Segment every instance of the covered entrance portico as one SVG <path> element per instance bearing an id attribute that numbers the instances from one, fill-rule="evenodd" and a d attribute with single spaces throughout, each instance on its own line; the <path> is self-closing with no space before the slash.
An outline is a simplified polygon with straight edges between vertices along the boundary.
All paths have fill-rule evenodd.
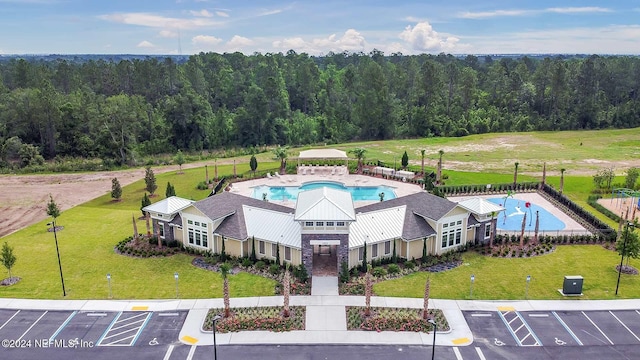
<path id="1" fill-rule="evenodd" d="M 302 234 L 302 261 L 308 273 L 312 276 L 338 276 L 341 262 L 348 261 L 348 234 Z"/>

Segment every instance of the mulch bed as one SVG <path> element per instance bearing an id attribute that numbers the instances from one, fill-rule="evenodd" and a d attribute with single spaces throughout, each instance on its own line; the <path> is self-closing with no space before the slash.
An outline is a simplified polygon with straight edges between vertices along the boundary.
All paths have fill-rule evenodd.
<path id="1" fill-rule="evenodd" d="M 15 284 L 19 282 L 22 279 L 19 277 L 9 277 L 11 278 L 6 278 L 1 281 L 0 282 L 0 286 L 10 286 Z"/>

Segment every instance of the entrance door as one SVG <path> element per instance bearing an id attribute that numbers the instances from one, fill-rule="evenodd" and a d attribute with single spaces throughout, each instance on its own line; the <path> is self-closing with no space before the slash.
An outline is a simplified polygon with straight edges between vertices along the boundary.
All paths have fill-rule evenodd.
<path id="1" fill-rule="evenodd" d="M 313 265 L 312 276 L 338 276 L 337 251 L 337 245 L 332 243 L 331 241 L 319 241 L 313 245 Z"/>

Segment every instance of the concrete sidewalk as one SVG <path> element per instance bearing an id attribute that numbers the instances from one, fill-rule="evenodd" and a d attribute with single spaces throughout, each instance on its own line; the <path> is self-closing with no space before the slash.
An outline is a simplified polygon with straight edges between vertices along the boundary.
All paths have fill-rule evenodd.
<path id="1" fill-rule="evenodd" d="M 306 330 L 277 333 L 262 331 L 241 332 L 215 335 L 219 345 L 265 344 L 382 344 L 432 345 L 433 333 L 347 331 L 344 307 L 349 306 L 365 306 L 365 296 L 311 295 L 309 296 L 291 296 L 291 306 L 307 306 Z M 180 310 L 189 311 L 179 336 L 181 342 L 192 345 L 213 345 L 212 332 L 202 332 L 202 324 L 209 308 L 223 308 L 223 299 L 147 300 L 37 300 L 0 298 L 0 308 L 5 309 L 71 310 L 86 311 L 171 311 Z M 473 336 L 461 311 L 498 311 L 499 309 L 510 308 L 517 311 L 578 311 L 601 310 L 631 310 L 640 309 L 640 299 L 618 300 L 552 300 L 510 301 L 454 300 L 430 299 L 430 308 L 442 309 L 452 329 L 448 332 L 438 332 L 436 338 L 436 346 L 464 346 L 473 343 Z M 371 297 L 371 306 L 379 307 L 422 308 L 422 298 Z M 283 301 L 282 295 L 269 297 L 231 298 L 231 307 L 249 307 L 282 306 Z M 323 287 L 318 284 L 313 284 L 318 286 L 313 294 L 334 291 L 332 286 Z"/>

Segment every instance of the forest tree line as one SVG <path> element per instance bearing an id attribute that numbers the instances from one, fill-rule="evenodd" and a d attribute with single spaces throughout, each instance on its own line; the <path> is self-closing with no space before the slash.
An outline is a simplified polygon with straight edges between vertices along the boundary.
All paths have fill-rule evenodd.
<path id="1" fill-rule="evenodd" d="M 296 145 L 414 137 L 457 136 L 494 132 L 627 128 L 640 126 L 640 58 L 627 56 L 568 58 L 564 57 L 528 58 L 457 57 L 450 55 L 386 55 L 376 50 L 368 54 L 344 53 L 315 57 L 290 51 L 285 54 L 200 53 L 179 64 L 169 57 L 115 61 L 100 60 L 78 61 L 59 60 L 50 62 L 16 59 L 0 62 L 0 160 L 4 165 L 21 158 L 25 162 L 62 157 L 103 158 L 122 164 L 135 164 L 139 157 L 182 150 L 191 152 L 226 148 L 272 145 Z"/>

